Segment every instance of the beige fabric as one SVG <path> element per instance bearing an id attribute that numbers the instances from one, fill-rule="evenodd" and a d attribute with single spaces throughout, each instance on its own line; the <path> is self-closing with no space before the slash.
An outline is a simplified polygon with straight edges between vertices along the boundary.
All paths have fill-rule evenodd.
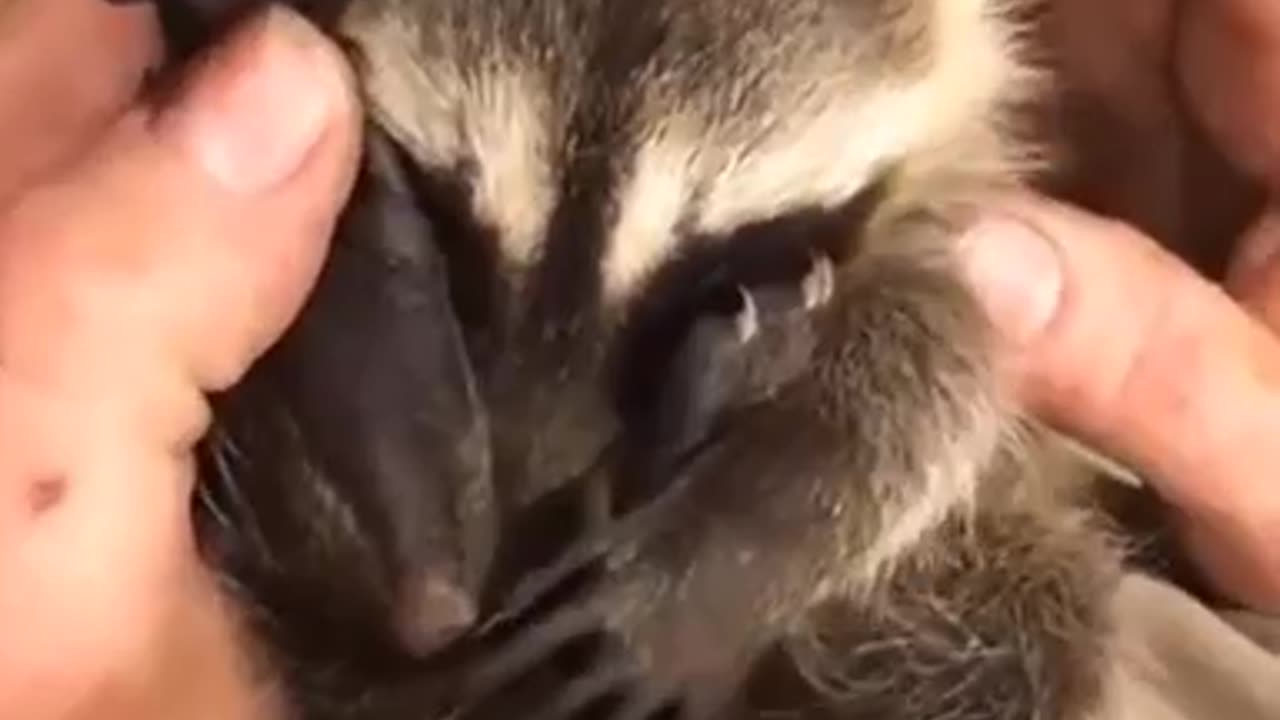
<path id="1" fill-rule="evenodd" d="M 1125 579 L 1113 602 L 1118 631 L 1114 654 L 1116 663 L 1109 687 L 1106 707 L 1097 720 L 1280 720 L 1280 619 L 1241 612 L 1219 615 L 1170 585 L 1136 574 Z"/>

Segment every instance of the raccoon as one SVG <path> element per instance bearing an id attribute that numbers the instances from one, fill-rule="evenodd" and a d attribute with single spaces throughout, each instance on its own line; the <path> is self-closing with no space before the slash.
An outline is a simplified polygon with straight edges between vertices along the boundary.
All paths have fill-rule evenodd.
<path id="1" fill-rule="evenodd" d="M 973 200 L 1023 183 L 1039 160 L 1016 121 L 1040 84 L 1019 50 L 1019 7 L 1011 0 L 337 0 L 294 3 L 349 48 L 368 107 L 365 165 L 318 286 L 295 328 L 216 407 L 216 428 L 204 445 L 196 521 L 203 549 L 240 597 L 300 718 L 747 718 L 780 712 L 819 718 L 1094 718 L 1104 704 L 1110 625 L 1105 607 L 1125 557 L 1093 505 L 1093 476 L 1058 450 L 1000 394 L 983 316 L 956 272 L 956 237 Z M 178 57 L 263 2 L 162 3 Z"/>

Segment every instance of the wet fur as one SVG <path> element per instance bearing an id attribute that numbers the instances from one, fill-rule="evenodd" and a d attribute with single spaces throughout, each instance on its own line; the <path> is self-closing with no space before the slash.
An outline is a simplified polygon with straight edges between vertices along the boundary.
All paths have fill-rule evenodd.
<path id="1" fill-rule="evenodd" d="M 1101 708 L 1109 626 L 1103 608 L 1122 558 L 1090 504 L 1088 480 L 1009 409 L 996 390 L 985 325 L 953 268 L 953 235 L 972 194 L 1016 185 L 1033 162 L 1012 121 L 1018 104 L 1034 95 L 1034 75 L 1018 62 L 1012 8 L 981 0 L 703 0 L 683 3 L 358 0 L 342 10 L 320 3 L 308 8 L 351 46 L 370 106 L 370 154 L 325 276 L 298 326 L 218 408 L 218 430 L 206 445 L 200 533 L 209 558 L 239 590 L 276 673 L 306 718 L 443 717 L 461 704 L 475 718 L 539 708 L 599 668 L 622 670 L 600 693 L 717 717 L 753 717 L 778 703 L 804 718 L 1087 718 Z M 802 283 L 820 256 L 834 263 L 832 291 L 820 304 L 763 301 Z M 747 338 L 735 332 L 741 290 L 760 301 L 760 326 Z M 533 675 L 506 682 L 520 649 L 531 652 Z M 423 608 L 443 608 L 453 621 L 441 628 Z"/>

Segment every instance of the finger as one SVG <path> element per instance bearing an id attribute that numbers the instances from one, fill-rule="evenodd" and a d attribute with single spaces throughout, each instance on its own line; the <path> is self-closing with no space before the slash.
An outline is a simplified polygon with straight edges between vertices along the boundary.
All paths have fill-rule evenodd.
<path id="1" fill-rule="evenodd" d="M 1266 209 L 1244 235 L 1226 277 L 1226 286 L 1230 293 L 1274 332 L 1280 335 L 1280 207 L 1273 206 Z"/>
<path id="2" fill-rule="evenodd" d="M 239 33 L 195 73 L 176 105 L 157 114 L 131 110 L 86 157 L 12 204 L 0 219 L 0 577 L 0 619 L 25 618 L 20 627 L 4 626 L 0 658 L 0 705 L 9 708 L 102 700 L 102 692 L 137 691 L 139 668 L 155 670 L 153 661 L 199 586 L 188 521 L 191 464 L 184 452 L 203 428 L 201 389 L 224 387 L 235 379 L 296 313 L 321 263 L 330 229 L 354 174 L 360 127 L 349 79 L 335 50 L 287 10 L 272 10 Z"/>
<path id="3" fill-rule="evenodd" d="M 9 295 L 0 311 L 24 338 L 45 338 L 52 328 L 89 326 L 99 308 L 114 315 L 95 324 L 116 333 L 135 330 L 163 340 L 184 359 L 198 388 L 212 390 L 229 386 L 292 319 L 317 273 L 336 212 L 351 183 L 360 133 L 349 82 L 334 49 L 294 16 L 282 10 L 269 13 L 245 28 L 231 44 L 207 59 L 179 102 L 156 116 L 140 111 L 130 112 L 85 160 L 21 198 L 0 224 L 7 245 L 0 249 L 0 292 Z M 10 373 L 27 372 L 66 379 L 63 370 L 47 363 L 48 347 L 30 340 L 21 347 L 9 348 L 4 360 Z M 56 354 L 74 362 L 75 354 L 62 349 Z"/>
<path id="4" fill-rule="evenodd" d="M 1186 2 L 1178 19 L 1178 55 L 1175 60 L 1182 85 L 1189 100 L 1189 109 L 1217 144 L 1238 167 L 1275 187 L 1280 185 L 1280 6 L 1270 0 L 1218 0 L 1214 2 Z"/>
<path id="5" fill-rule="evenodd" d="M 1218 553 L 1230 551 L 1231 559 L 1210 568 L 1233 593 L 1280 608 L 1280 557 L 1274 557 L 1275 538 L 1280 538 L 1280 486 L 1273 473 L 1280 459 L 1280 343 L 1215 285 L 1208 284 L 1149 240 L 1125 226 L 1045 201 L 1014 197 L 1001 206 L 1005 218 L 977 226 L 965 242 L 973 282 L 1009 344 L 1009 370 L 1020 396 L 1033 408 L 1064 428 L 1087 438 L 1144 471 L 1159 492 L 1195 520 L 1197 536 Z"/>
<path id="6" fill-rule="evenodd" d="M 131 100 L 146 70 L 159 57 L 159 37 L 152 13 L 145 7 L 122 8 L 103 2 L 76 0 L 14 0 L 0 4 L 0 157 L 5 158 L 0 170 L 0 199 L 5 198 L 31 179 L 75 155 L 118 115 Z"/>

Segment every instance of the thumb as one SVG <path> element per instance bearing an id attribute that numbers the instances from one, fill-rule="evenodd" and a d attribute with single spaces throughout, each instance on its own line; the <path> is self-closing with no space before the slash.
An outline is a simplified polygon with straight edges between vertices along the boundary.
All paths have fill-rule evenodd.
<path id="1" fill-rule="evenodd" d="M 978 223 L 962 242 L 969 278 L 1004 340 L 1010 380 L 1029 408 L 1066 430 L 1089 440 L 1142 470 L 1157 491 L 1186 517 L 1193 548 L 1222 588 L 1251 603 L 1280 609 L 1280 558 L 1272 551 L 1280 532 L 1280 487 L 1273 479 L 1280 457 L 1280 342 L 1224 293 L 1130 227 L 1044 200 L 1016 197 L 1002 204 L 999 214 Z"/>
<path id="2" fill-rule="evenodd" d="M 273 9 L 249 22 L 188 75 L 173 102 L 158 110 L 135 108 L 79 162 L 16 201 L 0 229 L 9 245 L 5 255 L 20 257 L 22 274 L 43 266 L 65 277 L 71 264 L 94 277 L 82 282 L 85 309 L 98 304 L 119 315 L 121 294 L 136 301 L 137 319 L 173 343 L 163 350 L 180 354 L 201 390 L 221 389 L 234 381 L 294 317 L 316 277 L 337 212 L 353 180 L 359 144 L 359 120 L 348 73 L 335 48 L 289 10 Z M 25 294 L 24 311 L 34 305 L 28 298 L 38 282 L 27 279 L 6 284 Z M 30 255 L 43 255 L 49 262 L 35 262 Z M 35 324 L 55 318 L 33 317 Z"/>

